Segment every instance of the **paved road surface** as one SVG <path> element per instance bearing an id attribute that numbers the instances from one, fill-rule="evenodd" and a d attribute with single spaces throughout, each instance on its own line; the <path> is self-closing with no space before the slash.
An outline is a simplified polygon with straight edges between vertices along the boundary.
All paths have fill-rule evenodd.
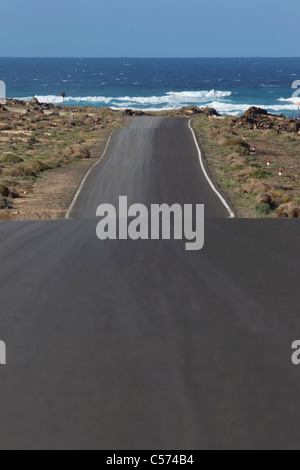
<path id="1" fill-rule="evenodd" d="M 113 135 L 109 148 L 100 170 L 91 174 L 71 216 L 79 218 L 91 218 L 95 217 L 97 206 L 102 203 L 108 203 L 118 206 L 118 199 L 120 195 L 127 195 L 129 205 L 139 203 L 147 206 L 164 203 L 169 204 L 177 203 L 184 204 L 205 204 L 206 216 L 213 217 L 228 217 L 228 213 L 225 207 L 211 189 L 201 169 L 197 152 L 188 123 L 188 119 L 146 117 L 133 119 L 130 126 Z"/>
<path id="2" fill-rule="evenodd" d="M 300 370 L 291 364 L 291 342 L 300 338 L 299 303 L 299 251 L 300 225 L 298 221 L 267 220 L 263 221 L 233 220 L 222 218 L 222 206 L 210 196 L 195 162 L 196 154 L 186 134 L 186 121 L 157 121 L 158 129 L 152 121 L 144 120 L 115 136 L 105 160 L 89 181 L 91 190 L 98 198 L 93 179 L 99 183 L 99 194 L 114 200 L 120 191 L 145 198 L 137 202 L 151 202 L 151 190 L 157 198 L 172 202 L 172 189 L 176 201 L 206 202 L 209 207 L 206 215 L 221 215 L 206 220 L 206 246 L 201 252 L 186 252 L 182 241 L 99 241 L 95 235 L 96 219 L 82 219 L 69 221 L 3 223 L 0 227 L 0 338 L 7 342 L 8 366 L 0 366 L 0 449 L 193 449 L 300 448 Z M 88 207 L 86 188 L 75 210 L 83 218 L 80 208 Z M 186 152 L 182 149 L 182 166 L 176 150 L 182 137 L 188 142 Z M 163 140 L 162 127 L 170 147 L 150 146 L 151 136 L 157 144 Z M 146 124 L 144 132 L 145 149 L 135 126 L 141 131 L 142 122 Z M 129 162 L 122 166 L 119 174 L 118 158 Z M 118 156 L 117 148 L 122 149 L 122 157 Z M 118 183 L 116 194 L 111 186 Z M 199 189 L 194 181 L 199 175 Z"/>

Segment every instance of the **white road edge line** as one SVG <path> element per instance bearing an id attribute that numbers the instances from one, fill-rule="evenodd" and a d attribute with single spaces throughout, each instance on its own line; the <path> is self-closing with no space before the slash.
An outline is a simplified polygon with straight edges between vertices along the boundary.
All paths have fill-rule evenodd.
<path id="1" fill-rule="evenodd" d="M 88 177 L 96 166 L 102 161 L 105 156 L 113 134 L 113 131 L 110 135 L 103 153 L 101 157 L 88 171 L 81 182 L 81 183 L 71 203 L 67 212 L 66 211 L 65 219 L 71 219 L 71 214 L 74 207 L 83 188 L 86 181 Z"/>
<path id="2" fill-rule="evenodd" d="M 201 168 L 208 182 L 212 189 L 219 198 L 225 207 L 229 214 L 229 218 L 235 218 L 235 214 L 234 213 L 228 204 L 225 199 L 217 189 L 212 181 L 209 176 L 204 165 L 203 160 L 202 153 L 197 140 L 194 130 L 192 126 L 192 119 L 190 119 L 189 122 L 189 129 L 191 130 L 194 140 L 198 153 Z"/>

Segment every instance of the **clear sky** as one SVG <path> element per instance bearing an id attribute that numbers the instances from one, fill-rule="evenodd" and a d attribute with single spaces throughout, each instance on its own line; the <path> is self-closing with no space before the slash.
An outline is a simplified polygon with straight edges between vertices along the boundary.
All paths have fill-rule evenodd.
<path id="1" fill-rule="evenodd" d="M 299 40 L 300 18 L 300 0 L 295 0 L 1 0 L 0 9 L 0 56 L 35 57 L 188 57 L 279 56 L 300 56 Z"/>

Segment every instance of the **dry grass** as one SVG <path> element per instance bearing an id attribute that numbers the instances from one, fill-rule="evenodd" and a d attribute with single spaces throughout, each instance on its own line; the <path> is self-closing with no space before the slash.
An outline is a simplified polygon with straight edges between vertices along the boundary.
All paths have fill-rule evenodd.
<path id="1" fill-rule="evenodd" d="M 107 109 L 81 108 L 72 108 L 64 109 L 57 107 L 48 112 L 40 110 L 37 114 L 33 111 L 27 114 L 23 113 L 31 107 L 24 104 L 24 111 L 14 108 L 13 103 L 7 103 L 8 112 L 0 112 L 0 197 L 8 198 L 8 202 L 1 199 L 2 208 L 11 206 L 13 198 L 22 197 L 30 192 L 32 186 L 42 173 L 46 171 L 75 164 L 91 156 L 91 151 L 101 139 L 101 135 L 111 130 L 121 127 L 122 113 Z"/>
<path id="2" fill-rule="evenodd" d="M 283 133 L 278 135 L 274 130 L 263 130 L 235 129 L 232 124 L 233 117 L 216 118 L 198 114 L 194 119 L 194 126 L 204 151 L 212 176 L 230 200 L 238 216 L 248 218 L 285 216 L 292 217 L 299 217 L 300 195 L 300 135 Z M 252 146 L 256 146 L 256 153 L 251 153 Z M 279 177 L 279 170 L 283 170 L 283 175 Z M 267 166 L 269 160 L 271 165 Z"/>
<path id="3" fill-rule="evenodd" d="M 89 150 L 89 149 L 84 146 L 80 145 L 73 145 L 63 150 L 61 154 L 63 158 L 72 159 L 83 159 L 90 158 L 91 154 Z"/>
<path id="4" fill-rule="evenodd" d="M 250 153 L 250 145 L 245 141 L 242 138 L 231 136 L 230 137 L 226 136 L 221 145 L 222 148 L 224 153 L 230 153 L 234 152 L 239 155 L 249 155 Z"/>

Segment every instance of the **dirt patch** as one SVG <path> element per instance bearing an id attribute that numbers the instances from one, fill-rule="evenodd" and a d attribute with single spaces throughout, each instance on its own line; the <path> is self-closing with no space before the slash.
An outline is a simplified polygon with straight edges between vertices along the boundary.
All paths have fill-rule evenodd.
<path id="1" fill-rule="evenodd" d="M 81 182 L 87 172 L 101 156 L 104 150 L 110 132 L 106 131 L 102 136 L 101 140 L 98 146 L 93 150 L 91 158 L 82 161 L 67 167 L 48 171 L 41 175 L 33 185 L 31 189 L 31 193 L 26 195 L 22 198 L 15 199 L 12 211 L 5 211 L 1 218 L 12 220 L 56 219 L 64 217 L 69 205 Z"/>

